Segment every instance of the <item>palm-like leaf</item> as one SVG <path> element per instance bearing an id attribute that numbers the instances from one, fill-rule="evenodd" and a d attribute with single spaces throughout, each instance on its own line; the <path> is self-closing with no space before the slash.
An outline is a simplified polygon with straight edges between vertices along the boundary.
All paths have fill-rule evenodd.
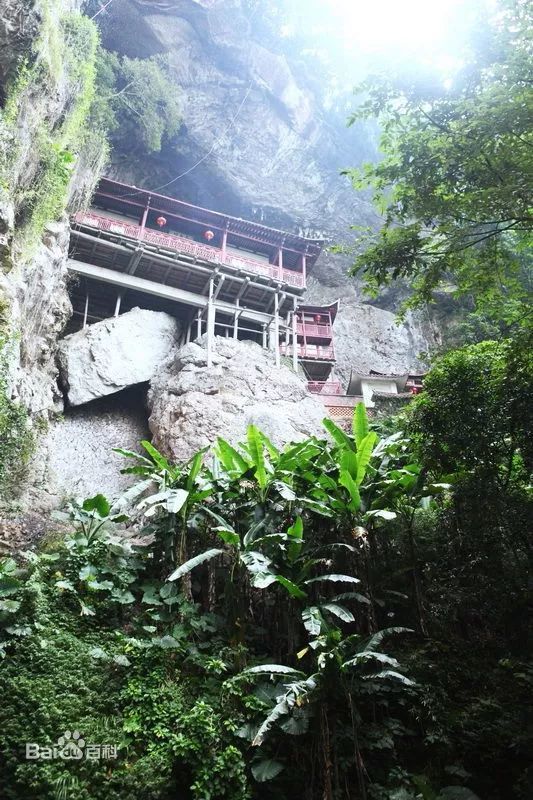
<path id="1" fill-rule="evenodd" d="M 179 567 L 169 576 L 168 581 L 174 581 L 185 576 L 198 566 L 203 563 L 210 560 L 223 553 L 224 551 L 218 548 L 213 548 L 192 558 L 185 562 Z"/>

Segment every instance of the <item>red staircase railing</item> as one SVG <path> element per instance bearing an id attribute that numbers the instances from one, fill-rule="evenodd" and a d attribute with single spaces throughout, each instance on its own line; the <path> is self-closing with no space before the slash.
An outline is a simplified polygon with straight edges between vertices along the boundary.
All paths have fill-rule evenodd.
<path id="1" fill-rule="evenodd" d="M 313 337 L 318 337 L 331 339 L 332 335 L 332 328 L 329 324 L 321 325 L 306 323 L 298 323 L 297 328 L 297 334 L 300 336 L 305 336 L 310 338 Z"/>
<path id="2" fill-rule="evenodd" d="M 323 346 L 319 345 L 308 344 L 306 345 L 298 345 L 298 356 L 300 359 L 323 360 L 334 361 L 335 359 L 334 349 L 332 345 Z M 293 350 L 292 344 L 280 344 L 280 350 L 283 355 L 292 356 Z"/>
<path id="3" fill-rule="evenodd" d="M 145 242 L 158 247 L 163 247 L 214 263 L 233 267 L 237 269 L 262 275 L 285 283 L 298 288 L 305 288 L 304 275 L 292 270 L 282 269 L 278 266 L 224 252 L 219 248 L 201 244 L 187 238 L 146 228 L 90 212 L 79 212 L 74 215 L 75 223 L 97 229 L 106 232 Z"/>
<path id="4" fill-rule="evenodd" d="M 343 395 L 343 390 L 339 381 L 308 381 L 308 388 L 311 393 L 329 395 Z"/>

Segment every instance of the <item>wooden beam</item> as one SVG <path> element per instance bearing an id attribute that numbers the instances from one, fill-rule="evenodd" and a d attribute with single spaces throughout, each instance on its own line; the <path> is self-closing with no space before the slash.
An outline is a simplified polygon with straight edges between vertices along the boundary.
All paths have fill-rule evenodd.
<path id="1" fill-rule="evenodd" d="M 165 285 L 140 277 L 130 275 L 73 259 L 68 259 L 67 266 L 70 272 L 102 282 L 176 302 L 199 309 L 207 309 L 208 297 L 176 287 Z M 241 316 L 245 319 L 264 325 L 268 324 L 272 315 L 261 311 L 241 307 Z M 217 306 L 219 310 L 233 316 L 235 309 L 235 304 L 219 299 Z"/>

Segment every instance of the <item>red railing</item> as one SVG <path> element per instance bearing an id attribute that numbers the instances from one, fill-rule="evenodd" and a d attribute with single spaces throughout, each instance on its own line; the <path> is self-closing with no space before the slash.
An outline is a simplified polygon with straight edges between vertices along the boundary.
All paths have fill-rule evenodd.
<path id="1" fill-rule="evenodd" d="M 343 389 L 339 381 L 308 381 L 308 388 L 311 393 L 329 395 L 343 395 Z"/>
<path id="2" fill-rule="evenodd" d="M 323 324 L 298 323 L 297 330 L 298 335 L 303 336 L 310 337 L 321 337 L 330 339 L 332 336 L 332 329 L 329 324 L 321 325 Z"/>
<path id="3" fill-rule="evenodd" d="M 140 226 L 88 212 L 79 212 L 74 215 L 74 221 L 78 224 L 83 225 L 148 243 L 158 247 L 163 247 L 214 263 L 223 265 L 272 278 L 298 288 L 305 288 L 303 274 L 292 270 L 282 269 L 275 265 L 261 262 L 251 258 L 237 256 L 229 253 L 224 253 L 220 248 L 204 245 L 187 238 L 146 228 L 142 230 Z"/>
<path id="4" fill-rule="evenodd" d="M 304 359 L 329 360 L 335 360 L 334 349 L 332 345 L 326 346 L 308 344 L 306 345 L 298 345 L 297 353 L 299 358 Z M 293 349 L 292 345 L 282 344 L 280 346 L 280 350 L 283 355 L 292 356 Z"/>

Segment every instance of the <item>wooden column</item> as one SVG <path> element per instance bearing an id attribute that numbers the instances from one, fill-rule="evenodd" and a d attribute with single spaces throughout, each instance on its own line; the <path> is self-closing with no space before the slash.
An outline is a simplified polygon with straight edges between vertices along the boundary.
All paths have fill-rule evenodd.
<path id="1" fill-rule="evenodd" d="M 222 245 L 222 259 L 225 260 L 227 249 L 227 227 L 225 227 L 223 232 Z"/>
<path id="2" fill-rule="evenodd" d="M 262 347 L 267 350 L 267 327 L 266 323 L 263 323 L 262 328 Z"/>
<path id="3" fill-rule="evenodd" d="M 281 246 L 278 251 L 278 259 L 279 277 L 281 281 L 283 274 L 283 251 Z"/>
<path id="4" fill-rule="evenodd" d="M 279 340 L 280 336 L 279 315 L 279 294 L 277 290 L 275 293 L 274 322 L 274 341 L 275 363 L 278 368 L 280 365 L 280 344 Z"/>
<path id="5" fill-rule="evenodd" d="M 214 280 L 212 276 L 209 283 L 209 293 L 207 309 L 207 366 L 209 369 L 212 365 L 212 351 L 214 327 L 215 310 L 213 300 L 213 290 Z"/>
<path id="6" fill-rule="evenodd" d="M 116 303 L 115 307 L 114 316 L 117 317 L 119 316 L 122 297 L 124 293 L 120 292 L 117 295 Z"/>
<path id="7" fill-rule="evenodd" d="M 143 212 L 138 238 L 141 239 L 143 238 L 144 231 L 150 206 L 151 196 L 149 196 L 146 206 Z"/>
<path id="8" fill-rule="evenodd" d="M 302 255 L 302 269 L 303 285 L 305 288 L 306 284 L 306 255 Z"/>
<path id="9" fill-rule="evenodd" d="M 196 318 L 197 332 L 197 337 L 198 339 L 201 335 L 202 329 L 202 314 L 201 309 L 198 309 Z"/>
<path id="10" fill-rule="evenodd" d="M 88 310 L 89 304 L 89 297 L 88 293 L 86 293 L 85 303 L 84 314 L 83 323 L 83 327 L 84 329 L 87 325 Z"/>
<path id="11" fill-rule="evenodd" d="M 293 369 L 297 374 L 298 368 L 298 348 L 297 325 L 297 308 L 296 299 L 295 297 L 293 302 L 292 325 L 292 334 L 293 350 L 292 354 L 293 362 Z"/>
<path id="12" fill-rule="evenodd" d="M 239 313 L 241 313 L 237 310 L 235 313 L 234 318 L 233 333 L 233 337 L 235 340 L 238 339 L 238 325 Z M 239 308 L 240 302 L 237 298 L 236 303 L 237 309 Z"/>

